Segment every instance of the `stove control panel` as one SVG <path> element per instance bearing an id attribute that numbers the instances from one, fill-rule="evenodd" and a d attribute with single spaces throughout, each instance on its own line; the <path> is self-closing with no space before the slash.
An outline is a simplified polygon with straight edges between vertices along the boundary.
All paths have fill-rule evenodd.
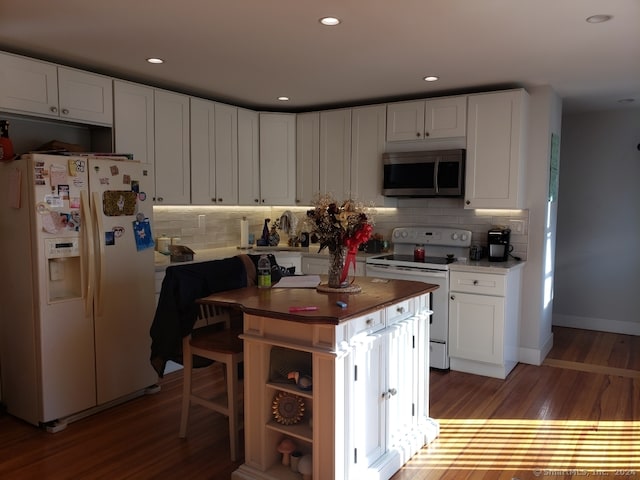
<path id="1" fill-rule="evenodd" d="M 392 235 L 392 242 L 397 243 L 432 245 L 460 247 L 469 247 L 471 243 L 472 232 L 468 230 L 458 229 L 443 227 L 398 227 L 393 230 Z"/>

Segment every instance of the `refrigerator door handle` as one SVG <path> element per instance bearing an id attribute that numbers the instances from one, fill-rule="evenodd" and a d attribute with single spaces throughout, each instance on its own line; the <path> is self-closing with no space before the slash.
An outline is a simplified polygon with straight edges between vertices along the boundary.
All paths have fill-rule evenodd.
<path id="1" fill-rule="evenodd" d="M 97 269 L 96 276 L 97 281 L 96 290 L 96 312 L 98 315 L 102 314 L 102 306 L 103 290 L 105 283 L 105 259 L 104 230 L 101 213 L 98 209 L 98 205 L 101 205 L 101 201 L 99 192 L 93 192 L 93 198 L 91 203 L 92 207 L 93 219 L 95 223 L 95 234 L 94 241 L 97 248 L 97 260 L 96 265 Z"/>
<path id="2" fill-rule="evenodd" d="M 86 248 L 86 255 L 84 255 L 83 269 L 83 273 L 85 297 L 85 315 L 91 315 L 93 311 L 93 299 L 95 287 L 95 274 L 94 269 L 95 263 L 94 234 L 88 192 L 83 190 L 80 194 L 81 216 L 83 225 L 81 229 L 82 233 L 83 248 Z"/>

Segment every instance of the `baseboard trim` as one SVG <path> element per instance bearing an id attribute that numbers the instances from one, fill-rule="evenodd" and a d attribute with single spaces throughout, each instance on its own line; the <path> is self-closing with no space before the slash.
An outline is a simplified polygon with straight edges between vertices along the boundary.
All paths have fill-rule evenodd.
<path id="1" fill-rule="evenodd" d="M 640 323 L 634 322 L 629 322 L 587 317 L 557 314 L 553 314 L 552 321 L 552 325 L 557 326 L 608 332 L 612 333 L 632 335 L 640 336 Z"/>
<path id="2" fill-rule="evenodd" d="M 519 362 L 533 365 L 540 366 L 543 362 L 546 357 L 551 350 L 553 346 L 553 333 L 551 333 L 541 349 L 537 349 L 524 347 L 519 347 L 518 354 Z"/>

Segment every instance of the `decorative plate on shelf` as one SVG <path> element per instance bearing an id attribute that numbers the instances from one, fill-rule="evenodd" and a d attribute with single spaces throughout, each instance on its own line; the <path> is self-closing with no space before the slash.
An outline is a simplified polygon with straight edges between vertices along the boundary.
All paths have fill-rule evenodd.
<path id="1" fill-rule="evenodd" d="M 275 421 L 283 425 L 290 425 L 298 423 L 303 417 L 305 406 L 303 398 L 287 392 L 281 391 L 274 396 L 272 406 L 272 410 Z"/>

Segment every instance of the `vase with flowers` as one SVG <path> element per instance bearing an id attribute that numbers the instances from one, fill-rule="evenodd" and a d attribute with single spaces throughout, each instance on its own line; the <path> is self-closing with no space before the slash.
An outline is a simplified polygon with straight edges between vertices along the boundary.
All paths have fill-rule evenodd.
<path id="1" fill-rule="evenodd" d="M 363 206 L 350 199 L 339 203 L 330 195 L 318 195 L 314 201 L 314 208 L 307 211 L 307 215 L 311 225 L 311 234 L 315 234 L 320 244 L 319 253 L 327 247 L 329 254 L 328 289 L 337 289 L 349 287 L 347 279 L 349 270 L 352 266 L 355 272 L 355 259 L 358 246 L 370 238 L 373 228 L 373 222 L 371 216 Z"/>

